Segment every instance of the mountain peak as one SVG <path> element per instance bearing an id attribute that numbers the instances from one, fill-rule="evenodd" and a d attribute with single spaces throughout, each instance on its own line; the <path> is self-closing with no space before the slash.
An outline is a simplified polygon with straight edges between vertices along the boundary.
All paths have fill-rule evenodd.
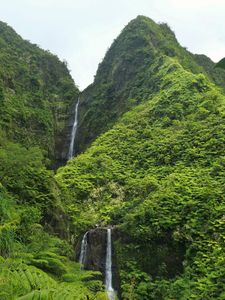
<path id="1" fill-rule="evenodd" d="M 178 43 L 174 34 L 167 24 L 157 24 L 152 19 L 140 15 L 128 23 L 117 38 L 114 41 L 100 64 L 95 77 L 94 83 L 83 92 L 81 97 L 80 114 L 81 121 L 78 133 L 78 145 L 80 145 L 80 151 L 84 150 L 98 134 L 110 128 L 115 121 L 125 112 L 129 109 L 133 100 L 127 100 L 133 98 L 135 103 L 141 102 L 148 98 L 157 85 L 152 78 L 155 72 L 153 69 L 154 64 L 165 56 L 172 57 L 181 63 L 184 68 L 191 70 L 197 73 L 203 70 L 194 60 L 192 55 Z M 143 93 L 143 83 L 148 85 L 148 93 Z M 150 77 L 146 78 L 147 71 Z M 82 131 L 85 127 L 85 132 Z"/>

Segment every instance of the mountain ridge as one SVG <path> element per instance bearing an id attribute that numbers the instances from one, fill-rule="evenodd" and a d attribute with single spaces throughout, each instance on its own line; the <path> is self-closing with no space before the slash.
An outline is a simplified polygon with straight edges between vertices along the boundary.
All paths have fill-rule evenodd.
<path id="1" fill-rule="evenodd" d="M 21 38 L 14 30 L 5 23 L 0 22 L 0 46 L 1 54 L 0 59 L 1 69 L 0 73 L 1 107 L 0 113 L 1 121 L 1 128 L 6 132 L 9 139 L 16 142 L 17 141 L 27 147 L 32 146 L 39 146 L 48 153 L 47 155 L 52 161 L 61 160 L 65 162 L 68 153 L 62 153 L 68 150 L 68 139 L 65 134 L 69 134 L 69 122 L 73 117 L 70 111 L 71 107 L 75 104 L 79 91 L 75 85 L 64 62 L 59 61 L 58 57 Z M 64 148 L 60 144 L 65 144 Z"/>
<path id="2" fill-rule="evenodd" d="M 121 115 L 134 105 L 133 101 L 143 101 L 151 92 L 150 78 L 145 77 L 148 68 L 149 76 L 151 76 L 151 65 L 154 60 L 163 55 L 171 57 L 176 57 L 183 67 L 195 73 L 202 73 L 209 76 L 210 80 L 223 87 L 225 82 L 225 72 L 214 69 L 215 64 L 208 58 L 203 60 L 200 56 L 194 55 L 179 45 L 173 32 L 166 23 L 158 24 L 147 17 L 139 16 L 128 23 L 119 36 L 114 41 L 100 64 L 96 74 L 94 82 L 81 93 L 81 98 L 79 120 L 79 125 L 77 137 L 77 153 L 81 152 L 85 150 L 98 135 L 111 127 Z M 149 89 L 145 88 L 146 95 L 144 95 L 142 90 L 147 83 Z M 157 88 L 157 83 L 154 87 Z"/>

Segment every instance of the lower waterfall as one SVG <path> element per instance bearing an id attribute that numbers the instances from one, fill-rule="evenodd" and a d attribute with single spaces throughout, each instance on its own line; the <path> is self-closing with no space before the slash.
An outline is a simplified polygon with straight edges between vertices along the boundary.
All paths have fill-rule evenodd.
<path id="1" fill-rule="evenodd" d="M 112 240 L 112 236 L 113 230 L 110 228 L 102 227 L 98 227 L 89 230 L 84 234 L 80 243 L 79 244 L 79 252 L 77 253 L 77 257 L 79 260 L 80 265 L 80 269 L 90 270 L 97 271 L 101 272 L 104 276 L 100 278 L 104 281 L 105 288 L 105 292 L 107 295 L 107 299 L 112 300 L 117 300 L 117 291 L 119 290 L 118 271 L 117 273 L 115 262 L 113 262 Z"/>
<path id="2" fill-rule="evenodd" d="M 81 269 L 83 269 L 85 264 L 87 252 L 87 245 L 88 247 L 87 238 L 88 232 L 86 232 L 83 237 L 81 244 L 81 249 L 80 253 L 79 262 L 81 266 Z"/>
<path id="3" fill-rule="evenodd" d="M 112 286 L 112 249 L 111 234 L 111 230 L 109 227 L 107 230 L 107 243 L 106 256 L 105 275 L 105 286 L 106 290 L 109 300 L 114 300 L 116 299 L 115 294 L 115 292 Z"/>

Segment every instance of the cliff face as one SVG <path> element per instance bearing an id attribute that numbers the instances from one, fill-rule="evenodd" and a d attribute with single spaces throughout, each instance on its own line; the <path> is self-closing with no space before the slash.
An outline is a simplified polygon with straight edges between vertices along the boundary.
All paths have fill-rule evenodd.
<path id="1" fill-rule="evenodd" d="M 93 270 L 100 271 L 103 275 L 103 280 L 104 282 L 105 268 L 106 248 L 107 247 L 106 240 L 106 230 L 101 228 L 97 228 L 97 229 L 90 230 L 87 237 L 88 241 L 88 247 L 86 259 L 85 263 L 84 268 L 88 270 Z"/>
<path id="2" fill-rule="evenodd" d="M 2 22 L 0 24 L 0 113 L 0 128 L 6 133 L 9 140 L 20 143 L 26 147 L 39 146 L 46 151 L 48 158 L 55 162 L 64 161 L 67 155 L 70 129 L 70 124 L 73 117 L 73 109 L 79 92 L 72 79 L 65 63 L 60 61 L 56 56 L 47 51 L 42 50 L 38 46 L 25 41 L 11 28 L 6 24 Z"/>

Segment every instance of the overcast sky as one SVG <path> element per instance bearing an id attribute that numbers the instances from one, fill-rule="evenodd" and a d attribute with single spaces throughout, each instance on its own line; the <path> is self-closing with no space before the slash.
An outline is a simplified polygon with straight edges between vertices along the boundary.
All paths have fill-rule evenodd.
<path id="1" fill-rule="evenodd" d="M 0 20 L 7 22 L 12 27 L 24 38 L 58 55 L 60 59 L 65 59 L 68 63 L 72 75 L 76 83 L 82 90 L 93 81 L 93 77 L 96 72 L 98 64 L 102 60 L 107 49 L 118 35 L 127 23 L 138 15 L 145 15 L 157 22 L 167 22 L 175 33 L 181 45 L 186 47 L 192 52 L 205 54 L 215 61 L 219 60 L 225 56 L 225 0 L 106 0 L 0 0 Z"/>

